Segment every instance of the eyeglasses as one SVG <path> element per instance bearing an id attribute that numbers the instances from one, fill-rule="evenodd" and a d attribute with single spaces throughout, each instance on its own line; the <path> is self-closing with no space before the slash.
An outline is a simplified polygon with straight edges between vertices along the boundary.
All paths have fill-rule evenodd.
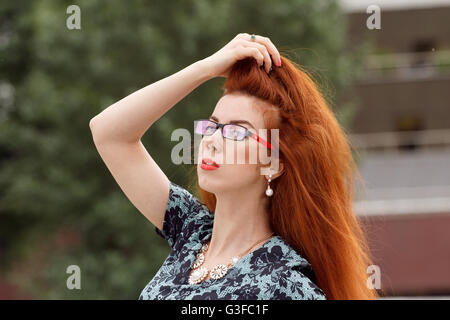
<path id="1" fill-rule="evenodd" d="M 194 121 L 195 133 L 204 136 L 209 136 L 215 133 L 218 127 L 222 129 L 222 136 L 225 138 L 237 141 L 243 141 L 247 136 L 252 138 L 269 148 L 272 149 L 271 144 L 260 137 L 243 126 L 235 124 L 221 124 L 211 120 L 203 119 L 198 120 Z"/>

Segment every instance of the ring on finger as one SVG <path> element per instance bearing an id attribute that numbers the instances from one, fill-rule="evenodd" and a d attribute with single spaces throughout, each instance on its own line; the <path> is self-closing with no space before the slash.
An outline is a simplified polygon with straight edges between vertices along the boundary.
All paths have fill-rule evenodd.
<path id="1" fill-rule="evenodd" d="M 251 41 L 255 41 L 256 37 L 256 35 L 255 34 L 251 34 Z"/>

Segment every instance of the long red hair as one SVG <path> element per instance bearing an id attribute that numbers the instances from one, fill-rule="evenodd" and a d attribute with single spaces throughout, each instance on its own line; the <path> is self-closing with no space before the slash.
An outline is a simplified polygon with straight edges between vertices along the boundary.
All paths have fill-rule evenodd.
<path id="1" fill-rule="evenodd" d="M 297 64 L 286 57 L 282 57 L 282 67 L 274 66 L 269 78 L 252 57 L 236 62 L 224 84 L 225 93 L 241 92 L 258 98 L 277 108 L 262 110 L 269 114 L 265 119 L 266 129 L 279 128 L 279 159 L 284 165 L 284 173 L 270 183 L 275 194 L 270 198 L 268 211 L 273 230 L 285 239 L 288 244 L 311 263 L 316 279 L 316 283 L 326 294 L 327 299 L 376 299 L 379 293 L 367 286 L 367 267 L 372 264 L 369 248 L 362 229 L 352 207 L 354 188 L 354 177 L 361 179 L 346 135 L 312 79 Z M 211 211 L 215 211 L 216 200 L 215 195 L 200 188 L 197 181 L 196 187 L 201 198 Z"/>

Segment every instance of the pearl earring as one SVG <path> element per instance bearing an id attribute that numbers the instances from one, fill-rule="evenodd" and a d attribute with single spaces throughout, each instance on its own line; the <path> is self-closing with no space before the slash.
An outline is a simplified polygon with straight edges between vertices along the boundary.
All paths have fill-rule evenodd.
<path id="1" fill-rule="evenodd" d="M 273 195 L 273 191 L 270 187 L 270 184 L 272 175 L 270 173 L 269 175 L 268 184 L 265 194 L 266 192 L 266 196 L 271 197 Z"/>

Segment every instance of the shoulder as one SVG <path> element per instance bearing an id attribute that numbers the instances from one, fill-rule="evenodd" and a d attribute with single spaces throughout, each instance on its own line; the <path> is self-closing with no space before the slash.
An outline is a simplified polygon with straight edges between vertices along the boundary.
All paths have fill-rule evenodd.
<path id="1" fill-rule="evenodd" d="M 300 271 L 291 269 L 289 270 L 285 270 L 277 274 L 278 282 L 278 288 L 274 291 L 273 295 L 273 299 L 280 300 L 326 300 L 326 297 L 323 291 L 303 273 Z"/>
<path id="2" fill-rule="evenodd" d="M 201 218 L 212 218 L 213 214 L 204 203 L 200 201 L 197 197 L 186 189 L 175 183 L 171 181 L 170 184 L 170 188 L 168 206 L 167 210 L 175 210 L 178 217 L 183 218 L 184 222 L 184 225 L 186 225 L 190 222 L 196 222 L 201 223 Z"/>
<path id="3" fill-rule="evenodd" d="M 276 289 L 272 292 L 273 299 L 278 300 L 292 299 L 295 300 L 322 300 L 326 299 L 324 292 L 320 289 L 316 283 L 314 272 L 311 265 L 307 259 L 296 252 L 290 245 L 286 243 L 282 237 L 276 236 L 268 244 L 267 248 L 259 258 L 265 261 L 270 267 L 271 273 L 271 281 L 275 286 Z"/>
<path id="4" fill-rule="evenodd" d="M 193 194 L 186 189 L 170 180 L 169 196 L 164 217 L 163 229 L 161 230 L 155 227 L 156 233 L 168 241 L 169 245 L 174 249 L 178 251 L 188 242 L 190 242 L 191 238 L 199 235 L 202 231 L 206 231 L 211 227 L 213 220 L 213 214 L 204 203 L 203 203 Z"/>
<path id="5" fill-rule="evenodd" d="M 199 200 L 199 199 L 186 189 L 177 184 L 170 180 L 169 201 L 169 205 L 178 209 L 186 213 L 204 211 L 211 213 L 205 204 Z"/>

